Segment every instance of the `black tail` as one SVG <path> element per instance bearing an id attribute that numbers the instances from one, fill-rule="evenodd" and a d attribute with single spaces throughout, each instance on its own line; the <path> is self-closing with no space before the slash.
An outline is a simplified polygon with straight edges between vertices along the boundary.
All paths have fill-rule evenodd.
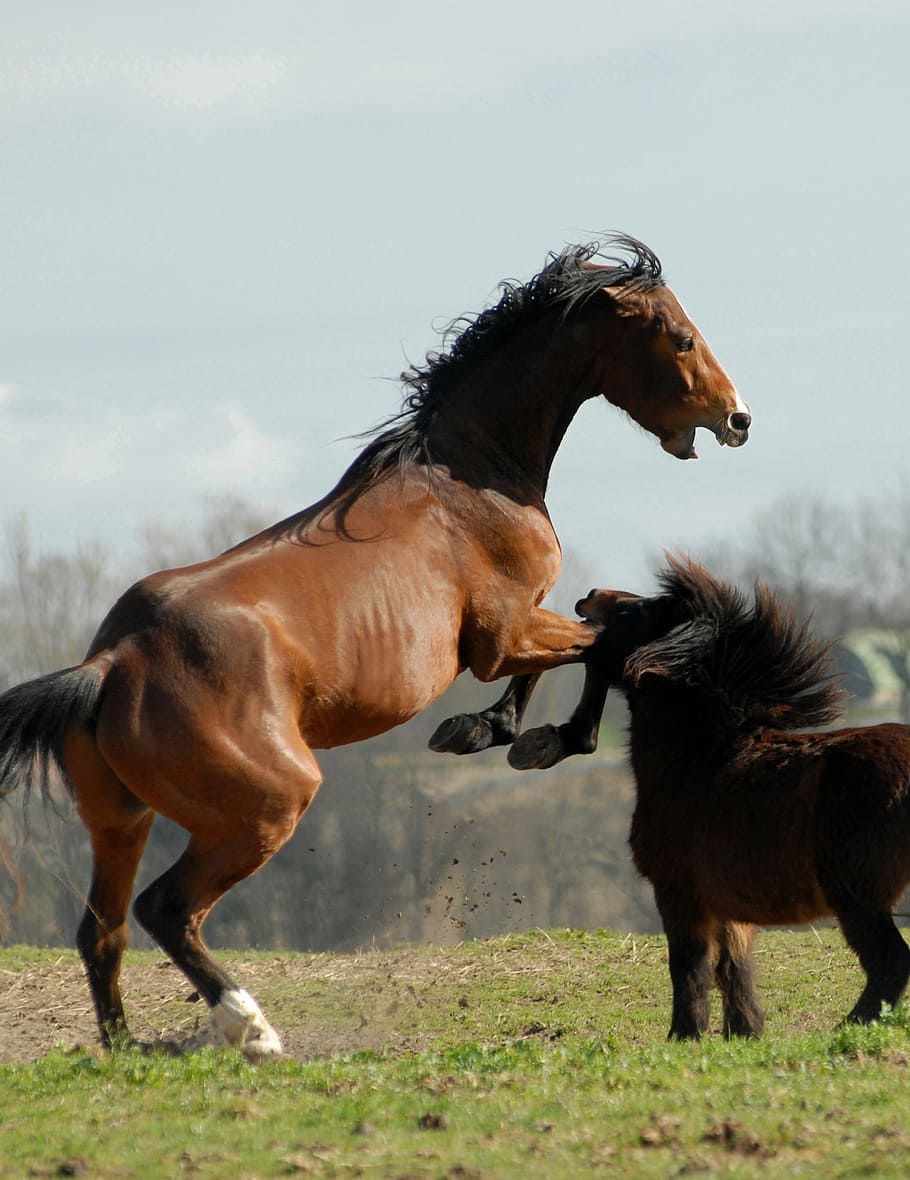
<path id="1" fill-rule="evenodd" d="M 22 785 L 28 790 L 37 776 L 43 796 L 48 797 L 51 771 L 57 771 L 66 785 L 70 787 L 62 759 L 62 747 L 65 734 L 71 727 L 90 725 L 96 718 L 104 681 L 104 670 L 92 664 L 85 664 L 47 675 L 11 688 L 0 696 L 0 799 Z"/>

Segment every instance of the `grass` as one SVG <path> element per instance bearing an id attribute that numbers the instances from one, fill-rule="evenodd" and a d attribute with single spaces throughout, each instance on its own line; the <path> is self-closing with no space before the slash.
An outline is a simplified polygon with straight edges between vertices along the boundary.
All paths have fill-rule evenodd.
<path id="1" fill-rule="evenodd" d="M 759 947 L 768 1030 L 761 1041 L 726 1043 L 714 1033 L 697 1044 L 667 1044 L 668 988 L 663 940 L 563 931 L 470 943 L 448 951 L 418 946 L 352 956 L 281 956 L 262 976 L 256 995 L 283 1032 L 299 1021 L 331 1028 L 331 1040 L 372 1014 L 383 1049 L 281 1061 L 255 1069 L 232 1051 L 207 1049 L 180 1057 L 129 1050 L 106 1056 L 85 1049 L 51 1052 L 32 1065 L 0 1065 L 0 1176 L 261 1177 L 297 1175 L 402 1177 L 627 1176 L 898 1177 L 910 1171 L 907 1069 L 910 1058 L 910 1016 L 902 1006 L 875 1026 L 834 1028 L 860 989 L 860 973 L 834 931 L 765 934 Z M 0 969 L 34 966 L 34 957 L 1 953 Z"/>

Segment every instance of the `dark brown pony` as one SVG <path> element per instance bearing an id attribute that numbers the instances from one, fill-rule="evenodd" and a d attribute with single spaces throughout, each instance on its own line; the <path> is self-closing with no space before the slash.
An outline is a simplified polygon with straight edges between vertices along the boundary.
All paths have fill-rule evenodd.
<path id="1" fill-rule="evenodd" d="M 754 992 L 752 946 L 757 925 L 800 924 L 834 914 L 868 981 L 847 1020 L 867 1023 L 898 1002 L 910 976 L 910 949 L 893 922 L 892 909 L 910 882 L 910 726 L 889 724 L 813 732 L 791 731 L 830 723 L 838 714 L 841 694 L 831 673 L 827 645 L 801 625 L 770 590 L 758 584 L 752 601 L 693 562 L 673 561 L 661 577 L 662 594 L 642 599 L 612 591 L 593 591 L 576 609 L 605 629 L 591 651 L 582 701 L 568 725 L 530 730 L 513 746 L 510 761 L 519 768 L 549 764 L 592 747 L 608 685 L 624 690 L 630 709 L 630 750 L 638 797 L 629 839 L 636 867 L 652 884 L 668 941 L 673 1004 L 670 1038 L 697 1038 L 707 1029 L 712 974 L 723 995 L 724 1035 L 759 1035 L 764 1021 Z"/>
<path id="2" fill-rule="evenodd" d="M 358 741 L 389 730 L 423 710 L 466 668 L 483 680 L 529 673 L 580 660 L 595 635 L 591 627 L 539 608 L 559 569 L 560 551 L 543 501 L 551 464 L 572 417 L 586 399 L 602 395 L 653 434 L 673 457 L 691 458 L 696 427 L 708 427 L 721 443 L 738 446 L 746 440 L 751 417 L 731 382 L 663 279 L 657 257 L 633 238 L 614 239 L 622 254 L 595 266 L 598 244 L 565 250 L 526 285 L 506 284 L 499 303 L 465 324 L 447 350 L 405 374 L 406 407 L 372 440 L 325 499 L 207 562 L 150 576 L 128 590 L 104 620 L 82 664 L 14 688 L 0 698 L 0 780 L 4 793 L 38 773 L 45 792 L 53 772 L 61 771 L 91 837 L 94 870 L 78 938 L 104 1042 L 126 1035 L 118 982 L 130 893 L 155 812 L 186 828 L 190 840 L 178 861 L 135 900 L 136 917 L 206 999 L 226 1038 L 254 1058 L 280 1052 L 280 1041 L 254 1002 L 209 955 L 200 933 L 205 917 L 226 890 L 261 867 L 290 837 L 322 780 L 312 750 Z"/>

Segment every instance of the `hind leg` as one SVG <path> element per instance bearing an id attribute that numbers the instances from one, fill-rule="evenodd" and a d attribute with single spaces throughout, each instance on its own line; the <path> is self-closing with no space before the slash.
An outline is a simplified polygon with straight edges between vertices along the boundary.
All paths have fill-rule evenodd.
<path id="1" fill-rule="evenodd" d="M 137 896 L 133 911 L 141 924 L 194 985 L 212 1010 L 215 1021 L 229 1042 L 242 1049 L 251 1058 L 258 1059 L 281 1053 L 281 1041 L 250 996 L 242 990 L 210 954 L 201 934 L 203 922 L 218 899 L 235 883 L 256 871 L 269 857 L 256 850 L 256 832 L 244 837 L 212 841 L 193 837 L 177 863 Z"/>
<path id="2" fill-rule="evenodd" d="M 202 925 L 214 905 L 233 885 L 257 871 L 287 841 L 320 784 L 320 776 L 314 760 L 304 746 L 307 757 L 282 765 L 280 777 L 265 775 L 253 782 L 246 778 L 223 784 L 215 797 L 219 808 L 194 814 L 190 840 L 179 860 L 137 897 L 133 910 L 138 920 L 199 991 L 212 1010 L 213 1019 L 229 1043 L 241 1049 L 253 1061 L 281 1053 L 281 1041 L 250 995 L 240 988 L 211 955 L 202 938 Z"/>
<path id="3" fill-rule="evenodd" d="M 880 1018 L 883 1003 L 894 1007 L 902 996 L 910 976 L 910 948 L 897 928 L 890 912 L 877 912 L 850 906 L 836 911 L 845 939 L 857 955 L 867 977 L 866 986 L 846 1020 L 867 1024 Z"/>
<path id="4" fill-rule="evenodd" d="M 137 870 L 155 815 L 130 793 L 101 759 L 91 738 L 85 733 L 77 733 L 67 743 L 65 754 L 68 772 L 75 788 L 78 812 L 89 832 L 93 855 L 92 877 L 85 910 L 77 932 L 76 941 L 85 969 L 95 1009 L 102 1043 L 107 1047 L 128 1036 L 119 985 L 119 978 L 123 954 L 127 944 L 127 917 L 130 898 Z"/>
<path id="5" fill-rule="evenodd" d="M 717 933 L 719 953 L 715 971 L 715 979 L 723 997 L 723 1034 L 728 1039 L 734 1036 L 756 1037 L 762 1035 L 764 1018 L 755 993 L 754 977 L 755 973 L 752 949 L 756 928 L 750 924 L 726 922 L 720 924 Z"/>
<path id="6" fill-rule="evenodd" d="M 107 1047 L 127 1037 L 127 1029 L 119 985 L 122 958 L 127 944 L 127 918 L 130 897 L 137 869 L 151 829 L 155 813 L 147 812 L 130 825 L 91 831 L 93 874 L 85 911 L 77 931 L 76 942 L 84 964 L 94 1004 L 102 1042 Z"/>

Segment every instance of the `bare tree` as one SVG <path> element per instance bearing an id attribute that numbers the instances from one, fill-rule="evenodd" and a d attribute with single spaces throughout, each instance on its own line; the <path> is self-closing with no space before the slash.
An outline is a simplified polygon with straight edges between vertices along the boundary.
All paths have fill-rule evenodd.
<path id="1" fill-rule="evenodd" d="M 155 569 L 175 568 L 213 557 L 266 527 L 274 517 L 273 513 L 253 505 L 238 495 L 228 495 L 216 499 L 210 498 L 204 501 L 202 520 L 193 525 L 179 522 L 148 521 L 141 528 L 142 542 L 140 556 L 145 572 Z"/>
<path id="2" fill-rule="evenodd" d="M 97 543 L 80 544 L 72 553 L 37 553 L 25 519 L 18 516 L 3 529 L 9 564 L 9 574 L 0 587 L 0 682 L 11 683 L 76 663 L 80 660 L 100 618 L 110 603 L 116 581 L 112 574 L 109 553 Z"/>
<path id="3" fill-rule="evenodd" d="M 838 634 L 855 625 L 863 614 L 855 590 L 857 567 L 857 538 L 862 528 L 857 511 L 847 509 L 819 494 L 789 493 L 772 501 L 733 544 L 724 540 L 706 548 L 700 559 L 734 581 L 747 585 L 759 579 L 774 586 L 791 601 L 799 618 L 813 617 L 816 625 L 829 634 Z"/>

